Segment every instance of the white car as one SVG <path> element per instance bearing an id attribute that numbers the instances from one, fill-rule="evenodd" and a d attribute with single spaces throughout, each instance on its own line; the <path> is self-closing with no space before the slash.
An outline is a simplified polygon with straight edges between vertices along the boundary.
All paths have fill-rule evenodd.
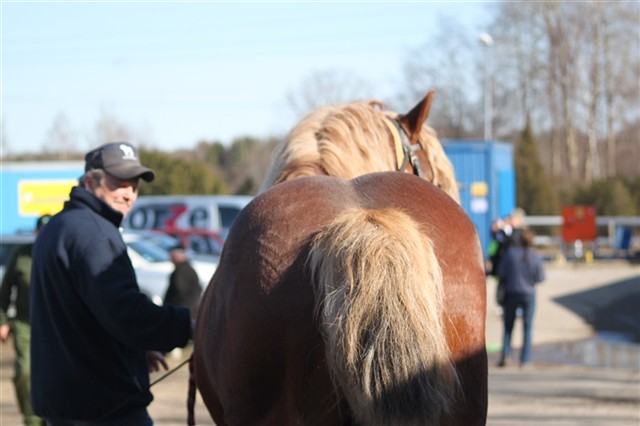
<path id="1" fill-rule="evenodd" d="M 169 283 L 169 277 L 175 266 L 170 260 L 168 251 L 139 235 L 123 233 L 123 237 L 128 249 L 128 253 L 135 271 L 140 291 L 156 304 L 162 305 L 165 293 Z M 12 251 L 22 245 L 32 243 L 35 237 L 34 235 L 27 234 L 23 235 L 0 236 L 0 281 L 4 273 L 5 265 Z M 198 274 L 202 288 L 206 288 L 218 265 L 218 257 L 207 256 L 191 259 L 190 262 Z"/>

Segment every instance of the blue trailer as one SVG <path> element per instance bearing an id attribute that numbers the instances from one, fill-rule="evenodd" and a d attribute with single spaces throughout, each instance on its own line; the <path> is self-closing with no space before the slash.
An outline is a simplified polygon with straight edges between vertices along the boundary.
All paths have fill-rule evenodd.
<path id="1" fill-rule="evenodd" d="M 454 167 L 460 191 L 461 205 L 474 224 L 478 232 L 485 257 L 487 256 L 486 251 L 490 241 L 490 231 L 492 220 L 509 215 L 516 206 L 516 192 L 515 173 L 513 159 L 513 146 L 508 143 L 494 141 L 472 140 L 443 140 L 443 147 Z"/>
<path id="2" fill-rule="evenodd" d="M 3 162 L 0 165 L 1 202 L 0 221 L 0 235 L 6 235 L 24 232 L 32 232 L 35 226 L 37 218 L 43 214 L 54 214 L 61 210 L 65 201 L 69 198 L 69 194 L 72 187 L 77 184 L 79 177 L 84 173 L 84 163 L 80 161 L 68 162 Z"/>

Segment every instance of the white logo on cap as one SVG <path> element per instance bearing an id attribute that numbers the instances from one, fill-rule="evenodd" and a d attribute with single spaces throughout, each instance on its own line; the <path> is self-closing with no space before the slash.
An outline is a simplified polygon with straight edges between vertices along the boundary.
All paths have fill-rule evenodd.
<path id="1" fill-rule="evenodd" d="M 119 145 L 119 147 L 121 150 L 123 154 L 123 160 L 137 160 L 133 148 L 127 145 L 123 144 Z"/>

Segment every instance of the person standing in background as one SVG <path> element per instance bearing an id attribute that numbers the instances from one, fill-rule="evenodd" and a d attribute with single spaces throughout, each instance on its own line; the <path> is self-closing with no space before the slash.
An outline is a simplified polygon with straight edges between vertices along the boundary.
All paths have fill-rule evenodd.
<path id="1" fill-rule="evenodd" d="M 10 334 L 13 336 L 15 353 L 14 374 L 13 380 L 16 396 L 25 426 L 42 426 L 45 422 L 34 413 L 31 405 L 30 386 L 30 347 L 31 331 L 30 318 L 29 291 L 31 272 L 33 242 L 19 247 L 12 253 L 6 265 L 6 269 L 3 277 L 0 292 L 0 341 L 6 342 Z M 46 214 L 38 218 L 34 232 L 36 236 L 43 226 L 50 220 L 51 216 Z M 13 318 L 8 318 L 8 309 L 13 302 L 15 313 Z M 15 297 L 12 301 L 12 293 Z"/>
<path id="2" fill-rule="evenodd" d="M 518 207 L 513 210 L 507 220 L 506 227 L 511 229 L 508 232 L 507 247 L 510 245 L 521 245 L 520 237 L 521 238 L 520 234 L 526 228 L 526 224 L 525 219 L 526 213 L 523 209 Z"/>
<path id="3" fill-rule="evenodd" d="M 202 292 L 202 288 L 200 284 L 199 278 L 196 272 L 189 262 L 185 248 L 181 245 L 177 245 L 170 250 L 170 257 L 175 267 L 174 271 L 170 274 L 169 284 L 164 299 L 164 303 L 179 306 L 183 306 L 189 308 L 192 320 L 196 318 Z"/>
<path id="4" fill-rule="evenodd" d="M 140 180 L 153 181 L 155 173 L 140 163 L 137 149 L 125 142 L 104 144 L 85 155 L 85 171 L 78 186 L 74 187 L 62 211 L 53 217 L 39 235 L 34 245 L 30 295 L 32 332 L 31 347 L 31 374 L 33 410 L 47 421 L 47 426 L 153 426 L 146 407 L 152 400 L 149 372 L 169 368 L 162 353 L 188 344 L 194 325 L 187 308 L 155 305 L 139 290 L 134 269 L 119 227 L 137 199 Z"/>
<path id="5" fill-rule="evenodd" d="M 175 267 L 169 278 L 169 284 L 163 300 L 164 304 L 187 307 L 190 311 L 192 320 L 196 319 L 202 293 L 202 288 L 197 273 L 190 263 L 185 249 L 180 243 L 169 250 L 170 258 Z M 172 358 L 179 359 L 183 356 L 183 352 L 182 348 L 175 348 L 170 354 Z"/>
<path id="6" fill-rule="evenodd" d="M 522 230 L 526 226 L 524 218 L 526 212 L 521 208 L 515 208 L 509 216 L 503 219 L 498 219 L 492 222 L 491 229 L 491 241 L 487 249 L 490 262 L 487 275 L 493 276 L 497 279 L 496 294 L 496 303 L 502 308 L 504 304 L 504 285 L 501 281 L 497 273 L 499 264 L 509 246 L 521 244 L 520 237 Z"/>
<path id="7" fill-rule="evenodd" d="M 523 343 L 520 355 L 520 367 L 528 366 L 531 357 L 532 325 L 536 302 L 536 285 L 544 281 L 545 275 L 543 260 L 533 246 L 533 233 L 527 229 L 521 229 L 519 233 L 519 244 L 510 244 L 498 266 L 497 275 L 504 287 L 505 292 L 503 317 L 504 321 L 504 330 L 502 351 L 498 366 L 504 367 L 511 352 L 511 337 L 516 317 L 516 313 L 519 307 L 522 311 L 523 331 Z"/>

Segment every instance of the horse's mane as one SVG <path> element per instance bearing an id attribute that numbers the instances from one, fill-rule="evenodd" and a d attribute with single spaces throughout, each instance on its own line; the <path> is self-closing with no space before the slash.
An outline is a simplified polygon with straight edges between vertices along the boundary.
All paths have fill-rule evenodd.
<path id="1" fill-rule="evenodd" d="M 383 111 L 373 106 L 381 104 L 377 101 L 349 103 L 325 106 L 314 110 L 297 124 L 275 150 L 272 163 L 260 191 L 263 192 L 275 184 L 301 176 L 326 175 L 350 179 L 367 173 L 396 170 L 396 161 L 389 129 L 384 120 L 385 115 L 394 120 L 399 114 L 388 111 Z M 422 166 L 427 170 L 432 170 L 426 174 L 430 181 L 459 201 L 459 194 L 452 165 L 446 156 L 434 130 L 424 124 L 418 141 L 427 155 L 429 164 Z"/>

